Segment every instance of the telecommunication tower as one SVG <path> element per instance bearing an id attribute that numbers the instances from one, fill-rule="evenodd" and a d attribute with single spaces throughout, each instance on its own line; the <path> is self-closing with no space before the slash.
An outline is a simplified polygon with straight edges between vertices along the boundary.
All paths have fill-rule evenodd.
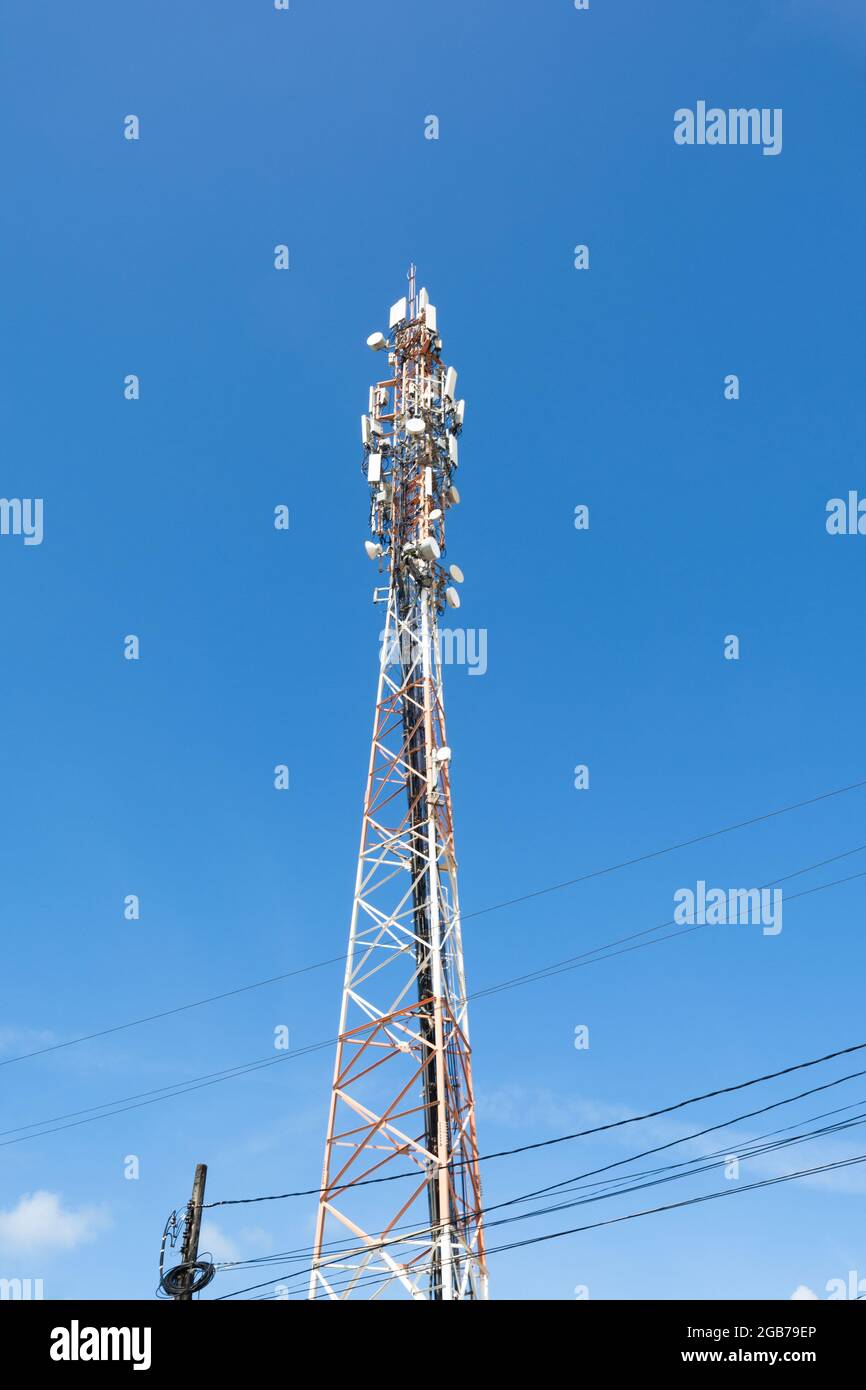
<path id="1" fill-rule="evenodd" d="M 365 548 L 386 582 L 374 590 L 374 601 L 385 606 L 373 732 L 315 1237 L 309 1297 L 315 1299 L 412 1297 L 417 1300 L 485 1299 L 487 1280 L 449 770 L 451 755 L 445 732 L 439 616 L 459 604 L 460 569 L 445 564 L 446 515 L 460 500 L 455 478 L 465 402 L 456 398 L 457 372 L 443 364 L 435 310 L 423 288 L 416 296 L 414 265 L 409 272 L 409 294 L 391 308 L 389 334 L 372 333 L 367 346 L 387 354 L 388 374 L 371 388 L 368 413 L 362 417 L 363 466 L 371 496 L 371 534 Z"/>

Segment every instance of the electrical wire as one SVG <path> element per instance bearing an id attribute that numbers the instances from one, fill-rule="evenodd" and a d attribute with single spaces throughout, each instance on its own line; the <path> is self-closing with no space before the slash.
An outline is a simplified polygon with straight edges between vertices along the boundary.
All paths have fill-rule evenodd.
<path id="1" fill-rule="evenodd" d="M 865 787 L 866 778 L 847 786 L 826 792 L 796 803 L 731 824 L 678 843 L 622 861 L 552 885 L 460 915 L 462 923 L 481 916 L 661 857 L 712 839 Z M 60 1042 L 0 1060 L 0 1067 L 6 1066 L 84 1043 L 217 1002 L 335 964 L 344 964 L 344 954 L 329 958 L 251 983 Z"/>
<path id="2" fill-rule="evenodd" d="M 633 1213 L 584 1226 L 554 1232 L 505 1245 L 491 1248 L 487 1253 L 498 1253 L 576 1234 L 589 1230 L 617 1224 L 644 1216 L 686 1207 L 728 1196 L 737 1195 L 805 1177 L 813 1176 L 854 1166 L 866 1162 L 866 1153 L 851 1158 L 827 1163 L 792 1173 L 754 1182 L 741 1187 L 724 1189 L 712 1193 L 700 1195 L 683 1201 Z"/>
<path id="3" fill-rule="evenodd" d="M 686 1208 L 722 1198 L 746 1193 L 800 1179 L 846 1168 L 866 1162 L 866 1153 L 848 1159 L 827 1163 L 768 1179 L 760 1180 L 739 1187 L 723 1189 L 675 1202 L 637 1211 L 576 1227 L 559 1230 L 488 1248 L 487 1255 L 502 1253 L 574 1235 L 623 1223 L 644 1217 Z M 280 1277 L 276 1276 L 259 1284 L 221 1296 L 221 1301 L 280 1282 Z M 381 1282 L 381 1276 L 364 1282 Z M 317 1295 L 315 1301 L 328 1295 Z M 354 1282 L 350 1280 L 346 1283 L 350 1285 Z M 290 1278 L 299 1276 L 289 1274 Z"/>
<path id="4" fill-rule="evenodd" d="M 590 1128 L 510 1148 L 479 1155 L 477 1161 L 481 1162 L 550 1147 L 607 1132 L 640 1122 L 665 1116 L 697 1103 L 726 1095 L 809 1068 L 864 1049 L 866 1041 L 745 1081 L 719 1088 L 652 1110 Z M 322 1188 L 315 1188 L 249 1198 L 229 1199 L 203 1204 L 207 1208 L 256 1204 L 261 1202 L 322 1195 Z M 866 1069 L 766 1106 L 726 1123 L 735 1123 L 739 1120 L 756 1116 L 866 1073 Z M 351 1183 L 352 1188 L 377 1185 L 409 1177 L 418 1178 L 417 1171 Z M 697 1138 L 721 1126 L 715 1126 L 687 1138 Z M 648 1150 L 637 1156 L 642 1157 L 657 1150 Z"/>
<path id="5" fill-rule="evenodd" d="M 526 984 L 550 978 L 560 973 L 565 973 L 588 956 L 604 951 L 608 954 L 596 956 L 600 960 L 627 953 L 642 947 L 630 947 L 622 951 L 615 951 L 609 948 L 630 942 L 677 924 L 675 919 L 669 919 L 657 925 L 604 944 L 587 952 L 552 963 L 539 969 L 475 991 L 469 998 L 474 999 L 489 997 L 500 992 Z M 863 851 L 866 845 L 854 848 L 760 885 L 761 889 L 772 887 L 818 868 Z M 790 902 L 804 896 L 866 876 L 866 872 L 849 876 L 793 894 L 787 895 L 786 902 Z M 712 923 L 700 923 L 642 944 L 653 945 L 702 930 Z M 594 964 L 596 960 L 589 960 L 587 964 Z"/>
<path id="6" fill-rule="evenodd" d="M 866 1074 L 864 1069 L 750 1112 L 729 1118 L 712 1127 L 689 1134 L 598 1168 L 484 1207 L 479 1214 L 485 1218 L 485 1228 L 505 1223 L 486 1221 L 490 1213 L 525 1202 L 557 1190 L 574 1190 L 580 1183 L 585 1188 L 607 1187 L 613 1183 L 629 1183 L 640 1177 L 652 1177 L 680 1168 L 701 1172 L 717 1165 L 713 1160 L 735 1156 L 746 1159 L 790 1145 L 844 1130 L 862 1123 L 866 1114 L 772 1143 L 765 1143 L 804 1124 L 835 1116 L 866 1102 L 860 1101 L 806 1118 L 774 1131 L 729 1145 L 713 1154 L 703 1154 L 642 1172 L 620 1175 L 603 1183 L 584 1183 L 586 1179 L 682 1144 L 688 1143 L 756 1116 L 792 1103 Z M 282 1262 L 289 1258 L 308 1261 L 314 1252 L 314 1246 L 305 1246 L 267 1256 L 253 1257 L 248 1260 L 225 1262 L 218 1266 L 222 1270 L 246 1267 L 259 1267 L 267 1263 Z M 342 1257 L 359 1250 L 357 1243 L 345 1238 L 325 1243 L 322 1248 Z M 380 1244 L 401 1244 L 413 1234 L 429 1233 L 431 1227 L 418 1228 L 415 1222 L 391 1228 L 408 1234 Z M 611 1188 L 598 1194 L 598 1199 L 640 1189 L 624 1187 Z M 694 1169 L 694 1164 L 705 1164 L 706 1168 Z M 691 1172 L 682 1172 L 676 1176 L 690 1176 Z"/>
<path id="7" fill-rule="evenodd" d="M 862 1099 L 850 1105 L 809 1117 L 775 1131 L 724 1147 L 712 1153 L 699 1155 L 655 1168 L 622 1175 L 601 1183 L 581 1183 L 588 1174 L 577 1175 L 551 1186 L 570 1191 L 587 1191 L 593 1195 L 585 1200 L 600 1200 L 621 1195 L 657 1184 L 653 1181 L 635 1186 L 625 1186 L 640 1178 L 667 1180 L 663 1175 L 671 1174 L 678 1179 L 708 1171 L 733 1158 L 746 1160 L 814 1139 L 841 1132 L 866 1122 L 866 1111 L 852 1118 L 784 1139 L 775 1137 L 798 1127 L 866 1104 L 866 1100 Z M 216 1266 L 218 1272 L 258 1268 L 291 1260 L 305 1263 L 308 1273 L 315 1246 L 308 1245 L 263 1256 L 220 1262 Z M 365 1248 L 347 1238 L 324 1243 L 321 1248 L 336 1258 L 362 1253 Z M 529 1192 L 483 1208 L 479 1214 L 486 1218 L 493 1211 L 531 1200 L 539 1192 Z M 528 1219 L 560 1207 L 555 1207 L 493 1222 L 484 1222 L 485 1229 L 514 1220 Z M 413 1222 L 390 1228 L 394 1231 L 404 1230 L 414 1235 L 429 1234 L 433 1227 L 418 1228 Z M 390 1238 L 376 1245 L 400 1244 L 411 1235 L 392 1240 Z M 635 1161 L 642 1155 L 633 1155 L 620 1161 L 623 1165 Z M 688 1142 L 696 1136 L 686 1136 L 674 1143 Z M 736 1117 L 718 1128 L 725 1128 L 737 1122 Z M 541 1194 L 552 1189 L 540 1189 Z"/>
<path id="8" fill-rule="evenodd" d="M 487 1255 L 501 1253 L 622 1223 L 648 1216 L 686 1208 L 723 1197 L 738 1195 L 806 1177 L 813 1176 L 857 1165 L 866 1161 L 866 1153 L 851 1158 L 824 1164 L 733 1188 L 723 1189 L 675 1202 L 633 1212 L 581 1226 L 550 1232 L 546 1234 L 487 1248 Z M 284 1281 L 283 1277 L 278 1275 L 264 1281 L 221 1296 L 216 1301 L 225 1301 Z M 356 1285 L 382 1281 L 382 1274 L 368 1280 L 358 1281 Z M 285 1278 L 298 1280 L 298 1273 L 289 1271 Z M 346 1280 L 344 1286 L 351 1286 L 356 1280 Z M 412 1272 L 423 1272 L 424 1265 Z M 336 1280 L 331 1287 L 339 1287 Z"/>
<path id="9" fill-rule="evenodd" d="M 9 1146 L 115 1116 L 135 1109 L 142 1108 L 288 1061 L 336 1045 L 338 1038 L 330 1038 L 248 1063 L 239 1064 L 181 1082 L 171 1084 L 80 1110 L 30 1123 L 0 1132 L 0 1147 Z M 546 968 L 553 975 L 625 953 L 621 950 L 597 955 L 608 948 L 602 945 L 567 963 L 557 962 Z M 475 1000 L 524 983 L 533 983 L 548 976 L 536 972 L 528 979 L 516 977 L 467 995 L 469 1000 Z M 787 902 L 866 876 L 865 872 L 819 885 L 788 897 Z M 671 935 L 624 949 L 635 950 L 704 929 L 704 924 Z M 830 861 L 823 860 L 785 876 L 794 877 Z M 833 857 L 840 858 L 857 852 L 864 846 Z M 37 1130 L 35 1134 L 24 1134 L 24 1130 Z"/>

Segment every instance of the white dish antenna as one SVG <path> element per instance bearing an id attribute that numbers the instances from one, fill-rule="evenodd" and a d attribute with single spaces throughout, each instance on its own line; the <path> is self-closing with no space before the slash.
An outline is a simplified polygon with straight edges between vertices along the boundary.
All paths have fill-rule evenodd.
<path id="1" fill-rule="evenodd" d="M 426 427 L 424 419 L 416 416 L 408 419 L 406 423 L 406 431 L 411 435 L 417 436 L 424 433 Z"/>
<path id="2" fill-rule="evenodd" d="M 417 549 L 419 557 L 426 561 L 437 561 L 440 557 L 441 551 L 435 537 L 429 536 L 424 538 L 418 543 Z"/>
<path id="3" fill-rule="evenodd" d="M 463 583 L 465 577 L 461 568 L 455 564 L 451 564 L 449 568 L 450 577 L 457 583 Z"/>
<path id="4" fill-rule="evenodd" d="M 380 332 L 375 332 L 367 337 L 366 341 L 368 348 L 374 351 L 380 351 L 388 347 L 387 338 Z"/>
<path id="5" fill-rule="evenodd" d="M 368 540 L 364 543 L 366 554 L 371 561 L 379 558 L 383 552 L 381 545 Z"/>
<path id="6" fill-rule="evenodd" d="M 457 590 L 451 586 L 448 586 L 445 591 L 445 595 L 447 603 L 451 608 L 458 609 L 461 603 L 460 596 Z"/>

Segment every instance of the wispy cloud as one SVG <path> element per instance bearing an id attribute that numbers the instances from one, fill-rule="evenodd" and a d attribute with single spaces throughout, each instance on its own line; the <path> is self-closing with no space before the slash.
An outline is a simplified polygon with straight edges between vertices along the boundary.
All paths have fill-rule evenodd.
<path id="1" fill-rule="evenodd" d="M 200 1236 L 200 1249 L 210 1253 L 215 1262 L 233 1262 L 242 1258 L 242 1253 L 239 1245 L 233 1240 L 213 1221 L 203 1221 Z"/>
<path id="2" fill-rule="evenodd" d="M 809 1116 L 799 1121 L 782 1110 L 768 1114 L 766 1130 L 730 1126 L 696 1140 L 689 1140 L 688 1135 L 714 1121 L 694 1122 L 662 1116 L 642 1123 L 608 1131 L 602 1138 L 630 1151 L 640 1151 L 681 1140 L 683 1145 L 659 1156 L 658 1163 L 675 1163 L 725 1150 L 732 1155 L 741 1154 L 741 1182 L 746 1183 L 853 1158 L 863 1151 L 862 1130 L 854 1130 L 852 1141 L 840 1135 L 817 1138 L 775 1153 L 757 1154 L 750 1158 L 741 1152 L 746 1144 L 780 1127 L 794 1125 L 782 1138 L 810 1129 Z M 487 1094 L 477 1105 L 480 1124 L 492 1123 L 517 1131 L 541 1131 L 554 1134 L 598 1126 L 629 1118 L 636 1111 L 620 1104 L 562 1097 L 545 1089 L 508 1085 Z M 796 1180 L 801 1185 L 846 1194 L 866 1193 L 866 1163 Z M 570 1146 L 564 1143 L 558 1150 L 566 1162 L 588 1166 L 568 1155 Z M 626 1162 L 615 1173 L 625 1179 L 632 1169 Z"/>
<path id="3" fill-rule="evenodd" d="M 10 1027 L 0 1027 L 0 1057 L 15 1056 L 49 1046 L 57 1041 L 56 1035 L 51 1030 L 39 1029 Z"/>
<path id="4" fill-rule="evenodd" d="M 42 1190 L 23 1195 L 15 1206 L 7 1210 L 0 1210 L 0 1253 L 19 1255 L 44 1254 L 59 1251 L 70 1251 L 90 1241 L 110 1223 L 106 1212 L 96 1207 L 84 1207 L 77 1209 L 65 1207 L 59 1194 Z"/>
<path id="5" fill-rule="evenodd" d="M 230 1263 L 264 1253 L 273 1246 L 273 1237 L 259 1227 L 242 1227 L 234 1237 L 230 1236 L 213 1220 L 204 1220 L 202 1226 L 200 1240 L 200 1249 L 204 1252 L 208 1252 L 216 1263 Z"/>

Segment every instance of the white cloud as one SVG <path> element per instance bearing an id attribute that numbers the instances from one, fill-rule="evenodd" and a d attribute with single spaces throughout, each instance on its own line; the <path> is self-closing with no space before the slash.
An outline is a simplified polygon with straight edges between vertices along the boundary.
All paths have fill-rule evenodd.
<path id="1" fill-rule="evenodd" d="M 199 1244 L 201 1254 L 210 1254 L 216 1263 L 229 1262 L 247 1258 L 254 1254 L 259 1254 L 273 1247 L 273 1237 L 259 1227 L 245 1227 L 239 1231 L 237 1240 L 225 1234 L 222 1228 L 212 1221 L 204 1220 L 202 1226 Z"/>
<path id="2" fill-rule="evenodd" d="M 818 1300 L 819 1295 L 808 1287 L 801 1284 L 794 1291 L 791 1295 L 791 1300 Z"/>
<path id="3" fill-rule="evenodd" d="M 4 1056 L 8 1053 L 12 1056 L 38 1050 L 53 1045 L 57 1040 L 56 1035 L 50 1030 L 41 1030 L 29 1028 L 5 1027 L 0 1027 L 0 1055 Z"/>
<path id="4" fill-rule="evenodd" d="M 39 1191 L 22 1196 L 15 1207 L 0 1211 L 0 1252 L 18 1254 L 42 1253 L 60 1250 L 68 1251 L 95 1238 L 96 1234 L 108 1224 L 107 1213 L 96 1208 L 64 1209 L 60 1195 L 47 1191 Z"/>
<path id="5" fill-rule="evenodd" d="M 578 1120 L 587 1124 L 602 1123 L 610 1118 L 619 1118 L 627 1112 L 618 1108 L 597 1106 L 593 1103 L 562 1097 L 544 1087 L 530 1087 L 517 1083 L 507 1083 L 489 1091 L 476 1101 L 479 1118 L 510 1128 L 521 1129 L 551 1128 L 555 1131 L 570 1127 Z"/>
<path id="6" fill-rule="evenodd" d="M 210 1253 L 215 1262 L 225 1262 L 238 1260 L 242 1257 L 239 1246 L 229 1237 L 213 1221 L 203 1221 L 200 1236 L 199 1245 L 200 1251 Z"/>
<path id="7" fill-rule="evenodd" d="M 741 1178 L 746 1182 L 785 1176 L 792 1172 L 855 1159 L 859 1146 L 842 1136 L 823 1138 L 807 1147 L 795 1145 L 788 1151 L 747 1154 L 747 1144 L 767 1136 L 760 1128 L 745 1130 L 735 1123 L 688 1143 L 690 1134 L 698 1127 L 698 1121 L 662 1115 L 642 1124 L 639 1142 L 636 1129 L 631 1123 L 610 1130 L 602 1137 L 625 1150 L 683 1141 L 682 1151 L 670 1153 L 672 1162 L 709 1156 L 718 1152 L 741 1156 Z M 545 1087 L 530 1088 L 518 1083 L 508 1083 L 477 1099 L 478 1119 L 510 1129 L 554 1134 L 596 1127 L 632 1117 L 636 1110 L 618 1103 L 600 1102 L 558 1094 Z M 843 1195 L 862 1195 L 866 1190 L 866 1163 L 847 1166 L 797 1179 L 798 1185 Z M 632 1170 L 625 1164 L 618 1174 L 626 1179 Z"/>

